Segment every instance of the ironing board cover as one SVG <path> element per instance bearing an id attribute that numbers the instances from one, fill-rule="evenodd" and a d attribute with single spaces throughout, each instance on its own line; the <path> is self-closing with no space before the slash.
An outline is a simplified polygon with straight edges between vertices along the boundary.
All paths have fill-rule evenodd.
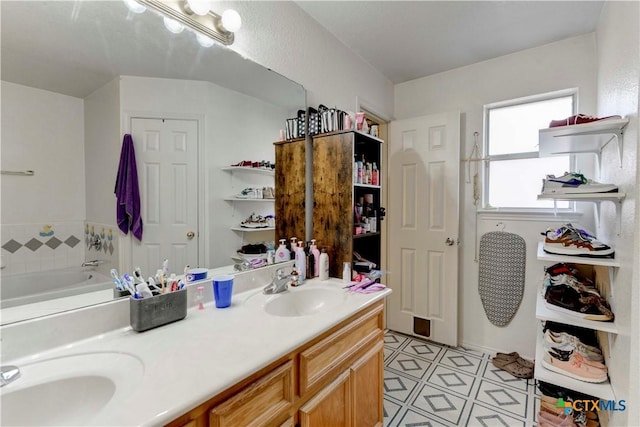
<path id="1" fill-rule="evenodd" d="M 524 239 L 516 234 L 500 231 L 485 233 L 481 238 L 479 252 L 479 292 L 486 315 L 493 325 L 502 327 L 507 325 L 515 315 L 522 300 L 524 291 L 526 256 L 526 244 Z"/>

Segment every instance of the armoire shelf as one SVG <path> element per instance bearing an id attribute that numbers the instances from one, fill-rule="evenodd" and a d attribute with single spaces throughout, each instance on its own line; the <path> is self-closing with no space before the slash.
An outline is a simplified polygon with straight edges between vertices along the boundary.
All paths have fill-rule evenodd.
<path id="1" fill-rule="evenodd" d="M 623 130 L 629 122 L 629 118 L 613 119 L 601 120 L 589 123 L 543 129 L 539 129 L 539 156 L 542 157 L 582 153 L 590 153 L 595 154 L 598 160 L 598 164 L 601 165 L 601 154 L 603 147 L 613 141 L 617 142 L 617 146 L 620 162 L 620 167 L 622 166 Z"/>
<path id="2" fill-rule="evenodd" d="M 574 379 L 564 375 L 546 369 L 542 364 L 545 351 L 542 334 L 538 331 L 536 342 L 536 351 L 534 375 L 535 379 L 573 390 L 606 400 L 615 400 L 615 395 L 611 384 L 608 380 L 602 383 L 590 383 Z"/>

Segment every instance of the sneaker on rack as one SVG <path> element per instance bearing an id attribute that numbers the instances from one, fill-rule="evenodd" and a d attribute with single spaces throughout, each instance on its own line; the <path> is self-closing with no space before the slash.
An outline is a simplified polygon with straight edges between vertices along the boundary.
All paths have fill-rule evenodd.
<path id="1" fill-rule="evenodd" d="M 258 198 L 256 189 L 252 188 L 245 188 L 239 193 L 235 195 L 236 198 L 245 199 L 253 199 Z"/>
<path id="2" fill-rule="evenodd" d="M 588 194 L 601 193 L 618 192 L 618 188 L 616 185 L 599 183 L 587 178 L 581 174 L 573 172 L 568 172 L 561 176 L 557 177 L 553 175 L 549 175 L 543 180 L 542 195 L 567 194 Z"/>
<path id="3" fill-rule="evenodd" d="M 550 310 L 564 313 L 564 314 L 587 320 L 602 321 L 613 321 L 614 315 L 611 311 L 606 301 L 601 297 L 596 295 L 580 293 L 571 287 L 566 285 L 548 286 L 544 292 L 544 305 Z"/>
<path id="4" fill-rule="evenodd" d="M 243 228 L 267 228 L 268 226 L 265 218 L 259 215 L 252 213 L 248 218 L 241 222 L 240 226 Z"/>
<path id="5" fill-rule="evenodd" d="M 604 359 L 600 349 L 595 347 L 589 346 L 584 344 L 577 338 L 564 333 L 556 334 L 549 330 L 544 333 L 544 339 L 545 347 L 550 348 L 555 348 L 564 351 L 573 351 L 579 354 L 589 360 L 603 363 Z"/>
<path id="6" fill-rule="evenodd" d="M 573 354 L 567 359 L 555 357 L 557 355 L 546 351 L 543 357 L 542 364 L 548 370 L 565 375 L 578 380 L 593 383 L 599 383 L 607 380 L 607 370 L 600 369 L 586 364 L 584 363 L 584 359 L 577 355 Z"/>
<path id="7" fill-rule="evenodd" d="M 248 160 L 244 160 L 235 164 L 229 165 L 232 167 L 251 167 L 252 162 Z"/>
<path id="8" fill-rule="evenodd" d="M 583 114 L 578 114 L 569 117 L 565 119 L 557 120 L 552 120 L 549 125 L 549 127 L 557 127 L 574 125 L 609 119 L 619 119 L 622 117 L 618 115 L 602 117 L 600 118 Z"/>
<path id="9" fill-rule="evenodd" d="M 273 187 L 263 187 L 262 191 L 263 197 L 263 198 L 268 199 L 273 199 L 275 198 L 274 189 Z"/>
<path id="10" fill-rule="evenodd" d="M 614 255 L 614 250 L 609 246 L 597 240 L 595 236 L 590 235 L 587 231 L 575 227 L 571 224 L 567 224 L 557 229 L 551 228 L 541 234 L 545 237 L 543 245 L 543 250 L 548 253 L 560 255 L 578 256 L 600 258 L 612 258 Z"/>

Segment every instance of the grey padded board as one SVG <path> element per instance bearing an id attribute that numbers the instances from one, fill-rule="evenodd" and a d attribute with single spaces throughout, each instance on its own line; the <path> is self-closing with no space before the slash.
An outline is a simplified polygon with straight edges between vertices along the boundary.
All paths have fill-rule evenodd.
<path id="1" fill-rule="evenodd" d="M 479 292 L 486 315 L 493 325 L 502 327 L 507 325 L 515 315 L 521 303 L 524 291 L 526 258 L 526 244 L 524 239 L 516 234 L 500 231 L 485 233 L 481 238 L 479 252 Z"/>

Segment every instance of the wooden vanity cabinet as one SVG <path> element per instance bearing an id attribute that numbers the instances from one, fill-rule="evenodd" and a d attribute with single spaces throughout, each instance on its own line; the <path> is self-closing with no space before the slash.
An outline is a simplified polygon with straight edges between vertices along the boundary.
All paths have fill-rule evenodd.
<path id="1" fill-rule="evenodd" d="M 384 308 L 383 301 L 378 301 L 333 328 L 301 346 L 294 351 L 168 424 L 173 427 L 272 426 L 302 427 L 349 426 L 355 427 L 382 426 L 383 418 L 383 330 Z"/>

